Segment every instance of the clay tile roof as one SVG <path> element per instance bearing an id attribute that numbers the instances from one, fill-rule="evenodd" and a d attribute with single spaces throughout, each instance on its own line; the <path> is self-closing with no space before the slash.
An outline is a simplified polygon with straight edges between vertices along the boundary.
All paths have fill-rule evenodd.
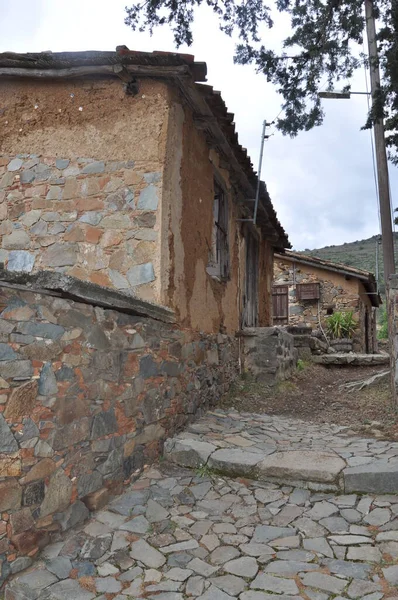
<path id="1" fill-rule="evenodd" d="M 379 306 L 381 303 L 381 298 L 377 293 L 377 287 L 374 274 L 371 272 L 356 268 L 342 263 L 334 262 L 325 259 L 295 251 L 287 250 L 282 254 L 276 254 L 275 258 L 310 265 L 317 268 L 335 272 L 343 275 L 361 280 L 369 293 L 371 301 L 374 306 Z"/>

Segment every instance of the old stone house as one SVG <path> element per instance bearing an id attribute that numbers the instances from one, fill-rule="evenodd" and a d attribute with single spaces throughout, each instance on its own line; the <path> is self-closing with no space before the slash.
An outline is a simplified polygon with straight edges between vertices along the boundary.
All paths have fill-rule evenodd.
<path id="1" fill-rule="evenodd" d="M 175 54 L 130 52 L 121 48 L 118 52 L 91 52 L 38 55 L 4 55 L 1 61 L 0 108 L 1 182 L 1 259 L 8 269 L 36 273 L 42 269 L 52 269 L 173 308 L 182 324 L 206 331 L 236 331 L 242 325 L 270 325 L 270 317 L 273 248 L 288 247 L 287 238 L 277 219 L 265 186 L 261 188 L 257 224 L 250 223 L 256 190 L 256 177 L 246 150 L 239 145 L 233 121 L 219 93 L 202 83 L 206 78 L 206 64 L 193 61 L 193 57 Z"/>
<path id="2" fill-rule="evenodd" d="M 161 451 L 164 440 L 199 412 L 217 400 L 239 373 L 241 340 L 234 334 L 244 326 L 271 326 L 273 254 L 289 246 L 264 184 L 260 184 L 257 221 L 252 220 L 258 181 L 246 152 L 239 144 L 233 121 L 219 93 L 204 84 L 207 66 L 186 55 L 131 52 L 122 47 L 116 52 L 91 52 L 52 54 L 0 55 L 0 218 L 0 440 L 0 581 L 28 565 L 34 555 L 58 533 L 87 518 L 88 511 L 104 503 Z"/>
<path id="3" fill-rule="evenodd" d="M 352 311 L 359 324 L 354 340 L 354 351 L 372 353 L 377 351 L 376 324 L 376 309 L 381 303 L 374 274 L 342 264 L 287 250 L 284 254 L 275 253 L 274 264 L 273 307 L 273 323 L 280 325 L 288 325 L 304 324 L 313 328 L 325 327 L 325 319 L 334 312 L 343 311 Z"/>

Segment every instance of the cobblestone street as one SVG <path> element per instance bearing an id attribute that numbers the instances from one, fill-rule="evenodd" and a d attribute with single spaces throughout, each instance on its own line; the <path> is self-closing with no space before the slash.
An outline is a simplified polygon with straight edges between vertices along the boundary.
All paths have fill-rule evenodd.
<path id="1" fill-rule="evenodd" d="M 390 494 L 368 494 L 324 492 L 261 480 L 224 477 L 207 464 L 190 469 L 164 460 L 147 469 L 138 480 L 104 509 L 94 514 L 90 521 L 46 548 L 31 568 L 18 574 L 8 585 L 5 600 L 67 600 L 116 599 L 182 600 L 189 598 L 204 600 L 289 600 L 398 599 L 398 496 Z M 191 426 L 179 439 L 205 438 L 220 449 L 234 445 L 242 452 L 258 453 L 252 445 L 255 427 L 264 436 L 264 426 L 275 433 L 276 446 L 305 448 L 314 450 L 341 446 L 339 451 L 351 464 L 362 465 L 365 459 L 394 462 L 398 451 L 396 444 L 346 436 L 343 428 L 329 427 L 329 439 L 326 426 L 311 431 L 311 425 L 291 420 L 222 413 L 217 410 Z"/>

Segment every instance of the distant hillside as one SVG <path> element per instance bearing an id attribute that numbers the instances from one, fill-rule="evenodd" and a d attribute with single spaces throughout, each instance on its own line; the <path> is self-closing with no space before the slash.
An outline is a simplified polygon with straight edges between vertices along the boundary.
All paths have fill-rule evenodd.
<path id="1" fill-rule="evenodd" d="M 306 249 L 303 253 L 333 261 L 338 262 L 369 271 L 376 274 L 376 241 L 380 236 L 374 236 L 370 238 L 340 245 L 327 246 L 322 248 L 310 250 Z M 383 277 L 384 273 L 383 264 L 383 254 L 381 244 L 379 246 L 379 273 L 380 291 L 384 293 Z M 398 233 L 394 233 L 395 259 L 398 266 Z"/>

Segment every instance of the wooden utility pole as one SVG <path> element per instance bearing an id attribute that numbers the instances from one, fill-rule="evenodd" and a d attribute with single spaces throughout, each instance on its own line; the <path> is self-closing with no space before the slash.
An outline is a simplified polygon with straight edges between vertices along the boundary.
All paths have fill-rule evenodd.
<path id="1" fill-rule="evenodd" d="M 385 141 L 383 117 L 373 123 L 377 169 L 378 188 L 381 223 L 384 275 L 384 280 L 387 288 L 388 277 L 395 272 L 394 249 L 390 199 L 388 167 Z M 378 53 L 376 41 L 376 31 L 372 0 L 365 0 L 365 8 L 366 24 L 368 44 L 370 76 L 372 98 L 374 103 L 376 95 L 380 89 L 380 74 L 378 58 Z"/>

